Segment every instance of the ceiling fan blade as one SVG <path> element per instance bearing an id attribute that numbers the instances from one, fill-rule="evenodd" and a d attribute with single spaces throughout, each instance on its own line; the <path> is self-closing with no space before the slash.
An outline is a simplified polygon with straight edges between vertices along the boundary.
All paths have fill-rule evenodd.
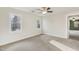
<path id="1" fill-rule="evenodd" d="M 35 10 L 39 11 L 43 11 L 44 10 L 38 9 Z"/>
<path id="2" fill-rule="evenodd" d="M 54 11 L 47 11 L 48 13 L 52 13 Z"/>
<path id="3" fill-rule="evenodd" d="M 47 10 L 50 10 L 52 8 L 48 7 Z"/>
<path id="4" fill-rule="evenodd" d="M 41 11 L 32 11 L 32 13 L 41 13 Z"/>

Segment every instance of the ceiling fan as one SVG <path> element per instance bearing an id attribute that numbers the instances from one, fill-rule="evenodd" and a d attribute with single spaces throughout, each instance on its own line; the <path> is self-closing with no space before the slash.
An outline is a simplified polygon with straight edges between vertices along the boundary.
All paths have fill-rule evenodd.
<path id="1" fill-rule="evenodd" d="M 38 9 L 37 9 L 34 11 L 32 12 L 39 12 L 43 14 L 50 13 L 52 13 L 53 12 L 50 7 L 42 7 Z"/>

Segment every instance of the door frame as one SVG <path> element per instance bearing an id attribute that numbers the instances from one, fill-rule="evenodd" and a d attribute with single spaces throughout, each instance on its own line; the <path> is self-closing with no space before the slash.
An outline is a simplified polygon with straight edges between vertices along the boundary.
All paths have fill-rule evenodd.
<path id="1" fill-rule="evenodd" d="M 66 25 L 67 29 L 66 28 L 67 32 L 66 30 L 67 35 L 67 38 L 69 38 L 69 30 L 70 26 L 69 28 L 70 25 L 68 17 L 74 15 L 79 15 L 78 11 L 77 13 L 73 13 L 67 14 L 66 19 L 66 23 L 67 27 Z"/>

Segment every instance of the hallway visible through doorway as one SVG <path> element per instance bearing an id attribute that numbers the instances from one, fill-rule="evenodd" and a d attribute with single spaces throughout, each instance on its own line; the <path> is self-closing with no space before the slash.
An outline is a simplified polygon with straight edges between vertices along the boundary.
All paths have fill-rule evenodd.
<path id="1" fill-rule="evenodd" d="M 69 25 L 69 37 L 70 39 L 74 39 L 79 40 L 79 15 L 72 15 L 68 17 Z"/>

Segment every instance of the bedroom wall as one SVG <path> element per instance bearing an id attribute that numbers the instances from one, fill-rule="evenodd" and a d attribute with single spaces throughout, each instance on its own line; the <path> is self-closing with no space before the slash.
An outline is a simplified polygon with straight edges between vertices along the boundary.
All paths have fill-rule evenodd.
<path id="1" fill-rule="evenodd" d="M 43 19 L 43 25 L 44 29 L 43 27 L 43 33 L 46 34 L 53 36 L 59 37 L 62 38 L 68 38 L 69 36 L 69 20 L 67 18 L 68 16 L 73 15 L 79 15 L 79 11 L 73 11 L 71 12 L 66 12 L 57 14 L 53 14 L 48 16 L 44 16 Z"/>
<path id="2" fill-rule="evenodd" d="M 66 18 L 66 14 L 64 13 L 60 14 L 54 14 L 49 16 L 43 17 L 43 28 L 44 26 L 43 31 L 44 33 L 49 35 L 63 38 L 67 38 L 67 24 L 66 20 L 67 22 Z"/>
<path id="3" fill-rule="evenodd" d="M 0 7 L 0 45 L 4 45 L 8 43 L 10 43 L 16 41 L 21 40 L 25 38 L 26 38 L 40 34 L 41 34 L 41 27 L 39 30 L 37 27 L 37 23 L 36 22 L 38 19 L 41 20 L 39 16 L 26 12 L 15 9 L 5 7 L 7 8 L 3 7 L 5 8 L 2 8 Z M 22 31 L 17 33 L 11 33 L 9 30 L 9 25 L 10 27 L 9 22 L 9 15 L 12 13 L 18 14 L 22 16 Z"/>

